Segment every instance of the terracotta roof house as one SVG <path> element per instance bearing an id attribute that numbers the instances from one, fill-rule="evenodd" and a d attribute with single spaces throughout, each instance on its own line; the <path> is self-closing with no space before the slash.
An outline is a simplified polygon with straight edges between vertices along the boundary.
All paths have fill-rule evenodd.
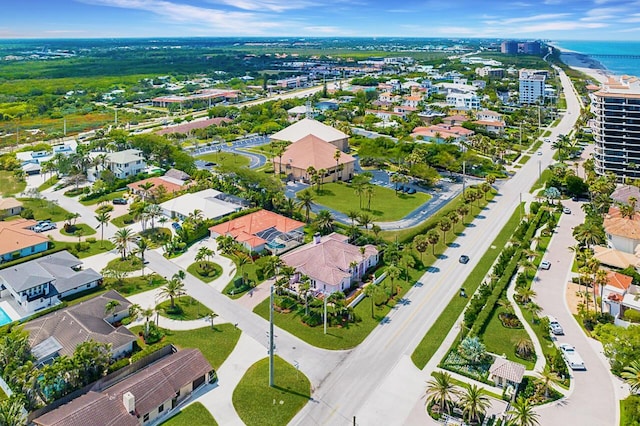
<path id="1" fill-rule="evenodd" d="M 61 251 L 26 262 L 11 266 L 0 270 L 0 282 L 2 290 L 7 290 L 10 296 L 3 297 L 14 303 L 27 315 L 44 308 L 58 304 L 62 298 L 97 286 L 102 279 L 101 275 L 92 269 L 81 270 L 82 261 L 66 251 Z"/>
<path id="2" fill-rule="evenodd" d="M 335 233 L 325 236 L 315 235 L 313 241 L 281 256 L 281 260 L 287 265 L 297 269 L 296 281 L 302 275 L 308 276 L 311 280 L 311 289 L 319 293 L 332 293 L 349 289 L 353 282 L 361 278 L 368 269 L 377 265 L 379 252 L 372 244 L 360 247 L 348 243 L 348 237 Z"/>
<path id="3" fill-rule="evenodd" d="M 172 413 L 197 389 L 213 380 L 215 376 L 211 366 L 198 349 L 184 349 L 163 358 L 136 372 L 124 379 L 104 389 L 92 389 L 87 393 L 33 420 L 36 426 L 137 426 L 158 423 Z"/>
<path id="4" fill-rule="evenodd" d="M 45 236 L 35 232 L 31 229 L 37 224 L 36 220 L 18 219 L 9 221 L 0 221 L 0 263 L 38 253 L 45 251 L 49 248 L 49 239 Z"/>
<path id="5" fill-rule="evenodd" d="M 340 156 L 337 163 L 335 157 L 337 150 L 335 146 L 313 135 L 309 135 L 288 146 L 282 156 L 273 159 L 279 171 L 285 172 L 290 180 L 301 180 L 310 181 L 311 177 L 307 171 L 311 166 L 317 171 L 322 169 L 326 169 L 326 174 L 322 177 L 324 181 L 348 180 L 352 178 L 354 174 L 355 158 L 348 154 L 341 152 Z"/>
<path id="6" fill-rule="evenodd" d="M 525 366 L 516 362 L 513 362 L 507 359 L 498 357 L 491 366 L 489 370 L 489 376 L 490 380 L 493 380 L 496 386 L 505 388 L 511 385 L 515 390 L 521 382 L 525 371 Z"/>
<path id="7" fill-rule="evenodd" d="M 222 235 L 230 236 L 253 252 L 261 252 L 266 249 L 274 254 L 278 254 L 300 245 L 304 237 L 304 223 L 267 210 L 260 210 L 214 226 L 209 229 L 212 239 Z"/>
<path id="8" fill-rule="evenodd" d="M 0 198 L 0 215 L 5 216 L 19 215 L 22 210 L 23 203 L 19 201 L 14 198 L 10 197 Z"/>
<path id="9" fill-rule="evenodd" d="M 617 203 L 628 204 L 629 198 L 633 197 L 638 201 L 635 207 L 636 211 L 640 211 L 640 188 L 630 185 L 618 185 L 614 191 L 611 195 L 611 199 Z"/>
<path id="10" fill-rule="evenodd" d="M 218 126 L 224 123 L 229 123 L 234 121 L 230 119 L 225 117 L 216 117 L 210 119 L 194 121 L 173 126 L 166 127 L 160 130 L 156 131 L 156 134 L 161 135 L 169 134 L 174 133 L 181 133 L 186 134 L 190 132 L 195 129 L 199 129 L 204 128 L 211 126 Z"/>
<path id="11" fill-rule="evenodd" d="M 637 268 L 640 267 L 640 259 L 634 254 L 625 252 L 608 247 L 596 246 L 592 247 L 594 253 L 593 257 L 598 260 L 601 264 L 621 269 L 633 266 Z"/>
<path id="12" fill-rule="evenodd" d="M 330 126 L 324 124 L 316 120 L 305 118 L 270 136 L 271 140 L 295 142 L 309 135 L 312 135 L 320 139 L 333 145 L 338 149 L 344 152 L 348 151 L 348 140 L 349 136 L 342 132 Z"/>
<path id="13" fill-rule="evenodd" d="M 505 127 L 505 123 L 501 121 L 479 120 L 471 122 L 478 126 L 482 127 L 487 131 L 496 134 L 500 134 L 504 131 Z"/>
<path id="14" fill-rule="evenodd" d="M 606 310 L 615 317 L 619 316 L 621 313 L 621 303 L 632 285 L 632 277 L 613 271 L 607 271 L 607 282 L 601 290 L 596 283 L 596 294 L 602 294 L 602 299 L 601 301 L 603 313 Z"/>
<path id="15" fill-rule="evenodd" d="M 463 123 L 471 120 L 468 116 L 464 115 L 454 115 L 452 116 L 448 116 L 443 118 L 442 121 L 443 123 L 451 126 L 460 125 Z"/>
<path id="16" fill-rule="evenodd" d="M 113 289 L 105 293 L 80 303 L 48 314 L 25 323 L 23 327 L 29 334 L 29 342 L 33 354 L 39 363 L 45 363 L 58 356 L 72 356 L 77 346 L 83 342 L 91 340 L 101 343 L 110 343 L 112 350 L 112 357 L 116 359 L 131 352 L 137 336 L 123 326 L 114 326 L 129 314 L 130 302 Z M 112 301 L 119 303 L 113 312 L 106 312 L 105 306 Z"/>
<path id="17" fill-rule="evenodd" d="M 183 180 L 176 179 L 166 175 L 164 176 L 147 178 L 127 185 L 130 191 L 136 194 L 141 195 L 144 191 L 141 187 L 149 183 L 154 184 L 150 191 L 152 193 L 159 190 L 157 189 L 163 186 L 167 194 L 171 194 L 187 188 L 188 184 Z"/>
<path id="18" fill-rule="evenodd" d="M 635 253 L 640 240 L 640 213 L 635 212 L 633 218 L 623 217 L 619 208 L 612 206 L 604 219 L 604 227 L 609 247 L 628 253 Z"/>

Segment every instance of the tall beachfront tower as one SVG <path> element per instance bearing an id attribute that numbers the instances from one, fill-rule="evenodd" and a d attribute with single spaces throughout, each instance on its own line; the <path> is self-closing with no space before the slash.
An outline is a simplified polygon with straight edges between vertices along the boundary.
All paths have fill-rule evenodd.
<path id="1" fill-rule="evenodd" d="M 595 172 L 601 175 L 611 171 L 622 180 L 626 178 L 640 178 L 640 80 L 635 77 L 624 76 L 619 79 L 611 79 L 598 91 L 592 94 L 592 111 L 595 115 L 594 126 L 595 154 Z"/>
<path id="2" fill-rule="evenodd" d="M 546 70 L 539 70 L 521 69 L 519 73 L 519 98 L 520 104 L 527 104 L 544 103 L 545 99 L 545 86 L 548 73 Z"/>

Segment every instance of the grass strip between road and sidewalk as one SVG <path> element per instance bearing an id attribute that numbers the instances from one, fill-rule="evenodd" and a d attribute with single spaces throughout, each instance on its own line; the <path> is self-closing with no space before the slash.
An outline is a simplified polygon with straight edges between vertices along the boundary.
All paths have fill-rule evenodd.
<path id="1" fill-rule="evenodd" d="M 520 222 L 520 206 L 519 206 L 493 242 L 490 249 L 486 251 L 481 259 L 462 285 L 469 297 L 465 298 L 461 297 L 456 293 L 436 321 L 417 346 L 412 355 L 413 362 L 419 369 L 423 369 L 441 345 L 450 330 L 456 326 L 456 321 L 475 292 L 482 282 L 497 258 L 517 228 Z"/>

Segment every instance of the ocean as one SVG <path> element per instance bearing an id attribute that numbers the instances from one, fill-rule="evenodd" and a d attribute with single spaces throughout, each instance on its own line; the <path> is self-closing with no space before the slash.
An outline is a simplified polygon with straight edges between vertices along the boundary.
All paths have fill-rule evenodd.
<path id="1" fill-rule="evenodd" d="M 554 44 L 562 48 L 584 54 L 600 62 L 606 69 L 614 74 L 619 75 L 627 74 L 628 75 L 640 76 L 640 42 L 636 41 L 572 41 L 564 40 L 562 41 L 554 41 Z M 618 55 L 612 57 L 607 55 Z"/>

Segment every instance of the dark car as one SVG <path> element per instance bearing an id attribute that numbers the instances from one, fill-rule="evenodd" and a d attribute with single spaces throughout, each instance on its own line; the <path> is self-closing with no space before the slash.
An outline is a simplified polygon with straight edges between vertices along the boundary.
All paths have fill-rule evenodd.
<path id="1" fill-rule="evenodd" d="M 116 198 L 112 200 L 112 203 L 115 205 L 125 205 L 127 204 L 127 200 L 123 198 Z"/>
<path id="2" fill-rule="evenodd" d="M 176 222 L 172 222 L 171 225 L 174 229 L 175 230 L 177 231 L 183 228 L 182 227 L 180 224 L 181 223 Z"/>
<path id="3" fill-rule="evenodd" d="M 461 255 L 459 259 L 459 262 L 463 264 L 467 264 L 468 263 L 470 259 L 469 256 L 465 255 Z"/>

